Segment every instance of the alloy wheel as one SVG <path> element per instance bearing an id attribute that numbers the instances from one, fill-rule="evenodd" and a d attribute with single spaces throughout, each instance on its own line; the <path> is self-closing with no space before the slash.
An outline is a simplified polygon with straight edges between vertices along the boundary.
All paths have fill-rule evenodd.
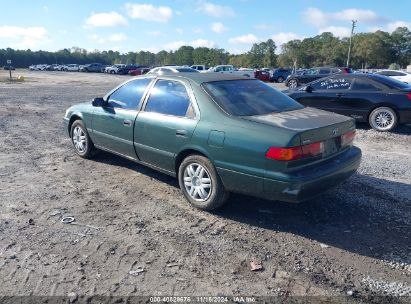
<path id="1" fill-rule="evenodd" d="M 373 128 L 379 131 L 386 131 L 392 129 L 396 122 L 396 115 L 391 108 L 383 107 L 373 111 L 370 118 L 370 123 Z"/>
<path id="2" fill-rule="evenodd" d="M 184 185 L 187 192 L 190 197 L 195 200 L 202 202 L 207 200 L 211 196 L 212 183 L 209 172 L 201 165 L 197 163 L 191 163 L 185 168 L 184 173 Z"/>
<path id="3" fill-rule="evenodd" d="M 289 88 L 293 89 L 297 87 L 298 85 L 297 81 L 295 80 L 290 80 L 289 83 Z"/>
<path id="4" fill-rule="evenodd" d="M 86 135 L 84 131 L 80 126 L 76 126 L 73 130 L 72 138 L 74 146 L 79 153 L 84 153 L 87 149 L 87 142 Z"/>

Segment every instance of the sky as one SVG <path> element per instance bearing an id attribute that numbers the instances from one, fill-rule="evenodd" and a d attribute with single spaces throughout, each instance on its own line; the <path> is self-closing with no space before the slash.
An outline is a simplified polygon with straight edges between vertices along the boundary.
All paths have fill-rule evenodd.
<path id="1" fill-rule="evenodd" d="M 388 1 L 384 0 L 346 0 L 342 1 L 324 0 L 290 0 L 286 1 L 262 0 L 161 0 L 155 1 L 81 0 L 59 1 L 46 0 L 28 1 L 0 0 L 1 15 L 0 20 L 0 48 L 6 48 L 56 51 L 63 48 L 80 47 L 89 50 L 115 50 L 123 53 L 142 50 L 156 52 L 163 50 L 175 50 L 184 45 L 224 48 L 231 53 L 241 53 L 250 49 L 253 43 L 273 39 L 280 51 L 280 45 L 290 40 L 314 36 L 325 31 L 332 32 L 335 36 L 342 37 L 349 36 L 351 29 L 351 20 L 358 20 L 355 32 L 368 32 L 380 29 L 391 32 L 398 26 L 406 26 L 411 30 L 411 0 Z"/>

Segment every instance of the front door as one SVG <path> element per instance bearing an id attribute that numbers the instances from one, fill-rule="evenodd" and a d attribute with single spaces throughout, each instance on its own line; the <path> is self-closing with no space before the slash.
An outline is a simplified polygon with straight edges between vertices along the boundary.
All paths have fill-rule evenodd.
<path id="1" fill-rule="evenodd" d="M 112 93 L 107 100 L 107 104 L 103 107 L 98 107 L 94 109 L 92 122 L 93 136 L 96 145 L 131 158 L 137 158 L 133 143 L 134 125 L 135 119 L 137 115 L 142 97 L 143 97 L 148 86 L 153 78 L 142 78 L 144 79 L 133 80 L 124 84 Z"/>
<path id="2" fill-rule="evenodd" d="M 174 163 L 175 157 L 182 147 L 190 142 L 193 133 L 197 124 L 197 116 L 194 103 L 193 102 L 194 98 L 191 92 L 191 88 L 182 82 L 174 80 L 158 79 L 152 88 L 143 110 L 138 115 L 136 119 L 134 137 L 136 151 L 142 161 L 158 168 L 171 172 L 175 172 Z"/>

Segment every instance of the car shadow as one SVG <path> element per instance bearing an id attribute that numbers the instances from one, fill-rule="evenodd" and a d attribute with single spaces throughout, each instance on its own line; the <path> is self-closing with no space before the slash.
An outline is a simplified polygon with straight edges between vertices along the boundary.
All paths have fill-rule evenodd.
<path id="1" fill-rule="evenodd" d="M 157 179 L 159 181 L 175 187 L 179 187 L 177 179 L 166 174 L 161 173 L 155 170 L 135 162 L 119 156 L 111 153 L 100 150 L 91 160 L 109 165 L 120 166 L 137 172 L 145 175 L 149 177 Z"/>
<path id="2" fill-rule="evenodd" d="M 403 125 L 398 125 L 395 129 L 386 133 L 390 133 L 402 135 L 411 135 L 411 124 L 401 124 Z M 356 128 L 360 130 L 365 130 L 372 131 L 377 133 L 381 133 L 377 131 L 375 131 L 366 123 L 362 123 L 358 122 L 356 124 Z"/>
<path id="3" fill-rule="evenodd" d="M 411 232 L 410 220 L 411 216 L 411 185 L 367 176 L 356 173 L 351 179 L 312 200 L 298 204 L 293 204 L 259 199 L 242 195 L 233 194 L 223 209 L 214 212 L 214 214 L 234 221 L 274 231 L 288 232 L 354 253 L 379 259 L 394 261 L 398 259 L 411 263 L 409 255 Z M 391 194 L 402 191 L 402 196 Z M 386 189 L 392 192 L 386 192 L 381 189 Z"/>
<path id="4" fill-rule="evenodd" d="M 280 231 L 294 234 L 354 253 L 379 259 L 392 260 L 399 258 L 411 263 L 408 256 L 411 231 L 409 221 L 411 217 L 411 189 L 410 185 L 359 174 L 355 174 L 349 180 L 312 200 L 303 203 L 297 204 L 266 200 L 239 194 L 231 194 L 227 203 L 222 209 L 212 212 L 215 216 L 276 232 Z M 102 151 L 92 160 L 110 165 L 123 167 L 141 173 L 178 189 L 177 179 L 110 153 Z M 405 224 L 399 218 L 408 219 Z M 401 212 L 400 217 L 394 212 Z"/>

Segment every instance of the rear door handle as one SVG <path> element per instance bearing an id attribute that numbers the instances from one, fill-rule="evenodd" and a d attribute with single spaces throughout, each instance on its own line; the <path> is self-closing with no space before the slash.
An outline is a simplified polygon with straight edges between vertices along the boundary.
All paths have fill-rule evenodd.
<path id="1" fill-rule="evenodd" d="M 345 96 L 345 94 L 343 93 L 337 93 L 336 96 L 339 97 Z"/>
<path id="2" fill-rule="evenodd" d="M 128 127 L 131 126 L 132 122 L 131 120 L 124 120 L 123 123 L 123 125 Z"/>
<path id="3" fill-rule="evenodd" d="M 176 136 L 187 136 L 188 133 L 187 130 L 176 130 Z"/>

